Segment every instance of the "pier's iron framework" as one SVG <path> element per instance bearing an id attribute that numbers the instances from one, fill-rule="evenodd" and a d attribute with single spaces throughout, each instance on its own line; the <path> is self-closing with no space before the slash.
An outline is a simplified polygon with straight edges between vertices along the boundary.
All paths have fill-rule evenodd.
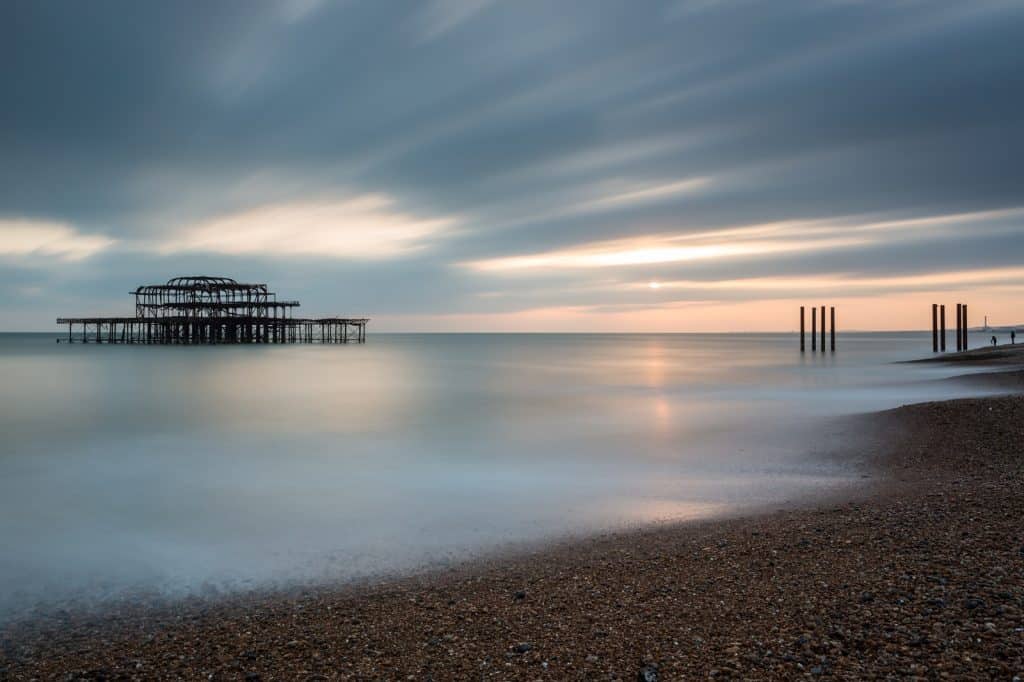
<path id="1" fill-rule="evenodd" d="M 308 318 L 294 317 L 294 310 L 300 306 L 299 301 L 279 301 L 266 285 L 242 283 L 223 277 L 194 276 L 173 278 L 165 284 L 141 286 L 131 293 L 135 298 L 135 317 L 119 317 L 57 318 L 58 325 L 67 325 L 69 342 L 165 344 L 272 343 L 318 342 L 325 343 L 365 343 L 367 319 L 335 317 Z"/>

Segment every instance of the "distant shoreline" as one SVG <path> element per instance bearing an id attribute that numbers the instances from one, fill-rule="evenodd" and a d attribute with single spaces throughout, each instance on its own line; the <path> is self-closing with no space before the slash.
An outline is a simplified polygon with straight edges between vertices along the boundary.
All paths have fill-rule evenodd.
<path id="1" fill-rule="evenodd" d="M 1024 342 L 1013 345 L 1006 344 L 995 346 L 984 346 L 970 349 L 966 351 L 941 353 L 910 361 L 916 363 L 958 363 L 991 366 L 1017 366 L 1024 365 Z"/>
<path id="2" fill-rule="evenodd" d="M 213 602 L 194 599 L 160 607 L 126 604 L 100 615 L 65 613 L 7 627 L 0 668 L 12 679 L 65 676 L 73 672 L 118 675 L 265 679 L 321 676 L 325 678 L 458 679 L 473 677 L 566 679 L 612 674 L 629 680 L 656 670 L 661 679 L 717 674 L 765 678 L 828 673 L 852 678 L 897 673 L 1008 678 L 1024 669 L 1024 542 L 1018 522 L 1024 515 L 1021 487 L 1024 477 L 1024 371 L 1018 369 L 989 377 L 1008 396 L 911 405 L 869 416 L 864 426 L 877 432 L 877 443 L 859 453 L 876 478 L 844 501 L 833 499 L 776 512 L 639 530 L 562 543 L 512 556 L 473 561 L 448 570 L 369 585 L 241 596 Z M 1021 352 L 995 358 L 980 349 L 956 358 L 1004 369 L 1020 362 Z"/>

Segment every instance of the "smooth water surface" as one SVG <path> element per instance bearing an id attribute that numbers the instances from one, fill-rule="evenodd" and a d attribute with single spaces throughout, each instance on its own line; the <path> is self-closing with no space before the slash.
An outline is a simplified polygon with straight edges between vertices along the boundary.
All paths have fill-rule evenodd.
<path id="1" fill-rule="evenodd" d="M 0 615 L 36 603 L 55 605 L 69 598 L 102 598 L 141 588 L 176 593 L 354 578 L 462 557 L 509 543 L 659 520 L 705 517 L 751 505 L 779 501 L 855 478 L 858 473 L 812 454 L 813 428 L 826 417 L 951 396 L 951 386 L 931 381 L 963 369 L 891 363 L 927 354 L 931 338 L 925 334 L 841 334 L 838 354 L 799 354 L 793 335 L 371 335 L 366 345 L 214 346 L 120 346 L 55 343 L 56 334 L 0 334 Z"/>

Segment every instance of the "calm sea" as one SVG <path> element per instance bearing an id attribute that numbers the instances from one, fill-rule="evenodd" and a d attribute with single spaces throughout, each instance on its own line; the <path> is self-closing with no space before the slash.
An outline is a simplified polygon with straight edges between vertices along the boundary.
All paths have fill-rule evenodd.
<path id="1" fill-rule="evenodd" d="M 350 579 L 444 562 L 516 543 L 658 521 L 713 516 L 751 505 L 776 503 L 856 479 L 860 473 L 820 454 L 824 437 L 815 431 L 827 418 L 971 392 L 932 381 L 963 370 L 892 362 L 928 354 L 928 334 L 841 334 L 837 355 L 799 354 L 793 335 L 372 335 L 365 345 L 165 347 L 56 344 L 57 334 L 0 334 L 0 617 L 32 605 L 107 598 L 140 589 L 178 594 Z"/>

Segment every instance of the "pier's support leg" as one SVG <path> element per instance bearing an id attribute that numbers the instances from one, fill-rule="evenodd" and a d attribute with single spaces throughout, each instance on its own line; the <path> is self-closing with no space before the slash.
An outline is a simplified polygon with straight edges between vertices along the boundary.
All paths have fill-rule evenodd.
<path id="1" fill-rule="evenodd" d="M 938 351 L 939 344 L 938 333 L 938 305 L 933 303 L 932 306 L 932 331 L 933 353 Z"/>
<path id="2" fill-rule="evenodd" d="M 816 351 L 817 347 L 816 345 L 817 341 L 817 307 L 812 305 L 811 313 L 812 311 L 811 322 L 811 331 L 812 351 Z"/>
<path id="3" fill-rule="evenodd" d="M 940 348 L 941 352 L 946 352 L 946 329 L 945 308 L 944 304 L 940 306 Z"/>
<path id="4" fill-rule="evenodd" d="M 805 353 L 805 306 L 800 306 L 800 351 Z"/>
<path id="5" fill-rule="evenodd" d="M 826 336 L 826 326 L 825 307 L 823 304 L 821 307 L 821 351 L 823 354 L 826 350 L 825 346 Z"/>
<path id="6" fill-rule="evenodd" d="M 969 349 L 968 340 L 968 308 L 967 304 L 963 304 L 962 308 L 963 322 L 962 326 L 963 342 L 963 350 L 965 351 Z"/>
<path id="7" fill-rule="evenodd" d="M 959 353 L 962 349 L 962 342 L 963 338 L 962 331 L 962 323 L 963 319 L 962 314 L 962 304 L 958 303 L 956 307 L 956 349 Z"/>
<path id="8" fill-rule="evenodd" d="M 836 340 L 835 317 L 835 307 L 831 305 L 830 310 L 830 349 L 834 354 L 836 347 Z"/>

